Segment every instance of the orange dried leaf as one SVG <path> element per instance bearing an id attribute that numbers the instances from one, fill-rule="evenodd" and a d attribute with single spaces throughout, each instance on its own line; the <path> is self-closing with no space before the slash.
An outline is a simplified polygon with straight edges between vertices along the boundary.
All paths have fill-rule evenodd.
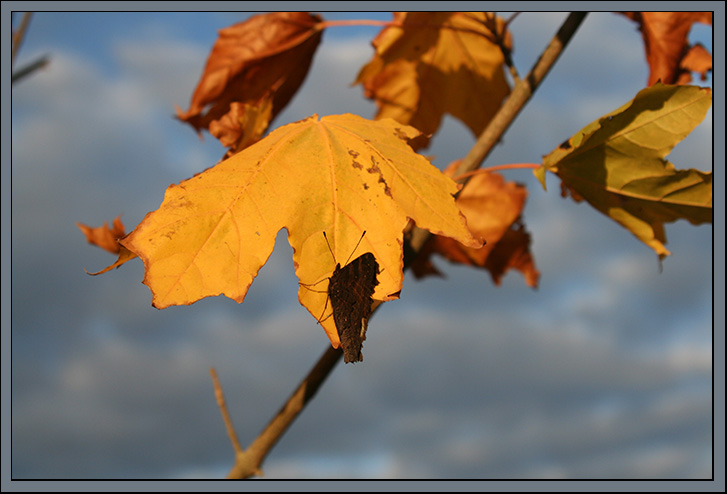
<path id="1" fill-rule="evenodd" d="M 90 227 L 81 223 L 76 223 L 79 228 L 86 236 L 88 242 L 112 253 L 118 254 L 118 258 L 116 262 L 101 271 L 88 274 L 95 275 L 104 273 L 118 267 L 128 261 L 136 257 L 136 255 L 132 253 L 119 243 L 119 239 L 125 235 L 125 227 L 118 216 L 113 222 L 114 226 L 111 229 L 106 221 L 102 227 Z"/>
<path id="2" fill-rule="evenodd" d="M 258 142 L 197 175 L 167 189 L 163 203 L 122 240 L 122 244 L 141 258 L 146 266 L 144 282 L 151 288 L 155 308 L 190 304 L 202 298 L 223 294 L 241 303 L 253 279 L 270 255 L 279 229 L 287 228 L 297 275 L 300 281 L 299 300 L 318 320 L 327 304 L 326 280 L 331 276 L 337 263 L 344 264 L 349 257 L 372 252 L 381 268 L 373 299 L 385 301 L 397 298 L 401 289 L 403 230 L 411 217 L 421 228 L 452 237 L 472 247 L 482 244 L 470 234 L 453 198 L 457 185 L 406 144 L 418 131 L 391 120 L 372 121 L 353 115 L 336 115 L 320 118 L 316 116 L 278 128 Z M 324 315 L 321 322 L 334 347 L 340 343 L 333 319 Z M 335 260 L 322 233 L 327 235 Z"/>
<path id="3" fill-rule="evenodd" d="M 484 266 L 492 275 L 495 284 L 500 285 L 501 279 L 509 269 L 516 269 L 522 273 L 528 286 L 532 288 L 537 288 L 540 274 L 535 265 L 535 261 L 530 249 L 531 238 L 518 219 L 505 233 L 492 250 L 487 258 Z"/>
<path id="4" fill-rule="evenodd" d="M 211 122 L 209 128 L 210 133 L 217 138 L 225 146 L 229 148 L 228 156 L 258 141 L 264 134 L 271 120 L 272 104 L 270 100 L 266 100 L 260 105 L 233 102 L 230 107 L 230 111 L 220 119 Z"/>
<path id="5" fill-rule="evenodd" d="M 487 244 L 479 249 L 468 248 L 445 237 L 432 236 L 411 267 L 416 277 L 439 273 L 430 260 L 431 255 L 436 253 L 455 263 L 475 266 L 486 269 L 490 272 L 496 284 L 500 283 L 502 275 L 510 268 L 515 268 L 523 273 L 529 286 L 537 287 L 538 273 L 529 250 L 530 238 L 520 223 L 520 219 L 527 195 L 527 190 L 523 186 L 513 182 L 506 182 L 500 174 L 493 172 L 478 174 L 472 177 L 457 199 L 457 204 L 467 219 L 468 228 L 475 234 L 487 239 Z"/>
<path id="6" fill-rule="evenodd" d="M 242 117 L 243 121 L 258 121 L 259 115 L 265 113 L 264 108 L 271 105 L 272 109 L 264 129 L 287 104 L 299 88 L 306 76 L 322 34 L 319 24 L 322 20 L 320 16 L 302 12 L 275 12 L 253 16 L 246 21 L 221 30 L 210 55 L 200 81 L 193 95 L 189 109 L 184 113 L 178 110 L 178 118 L 190 124 L 198 131 L 203 128 L 210 129 L 212 123 L 220 120 L 231 111 L 231 104 L 236 103 L 244 105 L 236 109 L 235 119 L 241 119 L 240 110 L 248 111 L 256 107 L 256 117 Z M 244 134 L 234 142 L 253 142 L 257 139 Z M 261 134 L 258 124 L 251 126 L 256 134 Z"/>
<path id="7" fill-rule="evenodd" d="M 684 84 L 691 80 L 691 72 L 699 73 L 702 81 L 706 80 L 708 72 L 712 71 L 713 65 L 712 55 L 708 52 L 704 46 L 700 44 L 693 45 L 681 61 L 681 66 L 685 71 L 684 73 L 690 78 L 683 82 Z"/>
<path id="8" fill-rule="evenodd" d="M 712 25 L 713 17 L 713 12 L 627 12 L 623 14 L 638 23 L 644 41 L 647 60 L 650 66 L 649 87 L 659 81 L 665 84 L 687 84 L 692 80 L 690 70 L 696 70 L 705 75 L 705 54 L 709 56 L 708 70 L 712 70 L 711 56 L 705 50 L 700 56 L 699 69 L 692 69 L 684 59 L 690 51 L 688 35 L 692 25 L 696 22 Z"/>
<path id="9" fill-rule="evenodd" d="M 502 101 L 510 93 L 504 72 L 504 58 L 500 47 L 493 42 L 494 36 L 487 26 L 488 14 L 481 12 L 410 12 L 395 14 L 395 20 L 402 25 L 385 27 L 373 42 L 376 52 L 373 58 L 359 73 L 356 82 L 363 85 L 366 97 L 375 99 L 379 108 L 376 118 L 391 118 L 419 129 L 424 135 L 413 144 L 415 148 L 427 146 L 431 135 L 436 132 L 446 112 L 466 124 L 475 135 L 480 134 L 499 108 Z M 495 18 L 500 34 L 505 30 L 503 19 Z M 505 45 L 510 47 L 509 33 L 505 37 Z"/>
<path id="10" fill-rule="evenodd" d="M 117 240 L 125 234 L 125 228 L 118 215 L 113 222 L 113 228 L 109 227 L 108 222 L 104 222 L 104 225 L 99 227 L 90 227 L 81 223 L 75 223 L 86 237 L 88 242 L 109 252 L 116 254 L 120 252 L 120 246 Z"/>

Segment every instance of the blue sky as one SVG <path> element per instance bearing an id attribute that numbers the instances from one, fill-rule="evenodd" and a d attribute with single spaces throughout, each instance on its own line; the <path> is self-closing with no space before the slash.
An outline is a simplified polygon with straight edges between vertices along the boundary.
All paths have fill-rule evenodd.
<path id="1" fill-rule="evenodd" d="M 266 424 L 329 343 L 323 331 L 297 301 L 297 284 L 285 232 L 279 234 L 274 252 L 241 305 L 224 298 L 205 299 L 189 307 L 154 310 L 139 260 L 98 278 L 85 275 L 111 264 L 113 257 L 86 244 L 74 222 L 99 225 L 120 214 L 129 231 L 161 203 L 166 188 L 214 164 L 225 151 L 209 134 L 201 142 L 191 128 L 173 119 L 175 105 L 186 108 L 218 30 L 248 17 L 243 13 L 44 13 L 34 15 L 16 67 L 47 53 L 51 65 L 12 88 L 12 471 L 14 478 L 220 478 L 232 465 L 233 455 L 214 398 L 208 368 L 217 368 L 240 439 L 247 445 Z M 509 171 L 505 177 L 527 184 L 529 196 L 524 215 L 541 277 L 539 290 L 530 290 L 518 273 L 508 273 L 501 287 L 494 287 L 488 274 L 436 261 L 446 279 L 405 280 L 401 300 L 386 304 L 371 321 L 362 364 L 339 366 L 263 464 L 265 478 L 473 478 L 704 479 L 712 474 L 712 225 L 667 224 L 669 256 L 661 271 L 655 254 L 629 233 L 588 206 L 560 198 L 556 177 L 550 176 L 546 193 L 528 171 Z M 608 13 L 590 14 L 556 66 L 486 164 L 535 162 L 589 122 L 629 101 L 644 85 L 648 76 L 640 34 L 627 18 Z M 351 82 L 371 55 L 370 41 L 378 27 L 327 30 L 303 89 L 274 123 L 280 125 L 310 116 L 351 112 L 370 118 L 376 109 Z M 523 13 L 513 24 L 516 66 L 525 74 L 565 17 L 563 13 Z M 705 120 L 668 158 L 679 168 L 712 169 L 712 111 Z M 475 139 L 464 126 L 448 117 L 428 152 L 441 167 L 465 154 Z M 389 14 L 323 13 L 324 18 L 389 18 Z M 711 30 L 698 27 L 695 34 L 711 49 Z"/>

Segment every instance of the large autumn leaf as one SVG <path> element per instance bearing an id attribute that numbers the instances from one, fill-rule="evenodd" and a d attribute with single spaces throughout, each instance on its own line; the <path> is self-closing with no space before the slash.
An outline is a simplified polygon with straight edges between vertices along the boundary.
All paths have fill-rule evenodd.
<path id="1" fill-rule="evenodd" d="M 564 195 L 569 192 L 576 201 L 584 200 L 632 232 L 635 236 L 655 250 L 661 259 L 670 253 L 665 247 L 664 223 L 684 218 L 695 224 L 712 223 L 712 173 L 693 169 L 678 170 L 665 158 L 676 144 L 689 134 L 703 119 L 712 102 L 711 89 L 692 86 L 671 86 L 658 83 L 639 92 L 631 102 L 590 124 L 544 158 L 542 166 L 535 173 L 545 187 L 545 170 L 551 171 L 561 178 Z"/>
<path id="2" fill-rule="evenodd" d="M 427 147 L 430 135 L 436 132 L 446 112 L 466 124 L 475 135 L 479 135 L 492 118 L 509 91 L 503 68 L 504 59 L 501 48 L 493 41 L 494 36 L 488 27 L 488 14 L 483 12 L 398 12 L 393 20 L 401 25 L 384 28 L 373 42 L 376 51 L 372 60 L 362 68 L 355 82 L 363 84 L 366 97 L 375 99 L 379 108 L 376 118 L 391 118 L 419 129 L 424 135 L 414 143 L 416 147 Z M 494 18 L 500 34 L 504 31 L 504 21 Z M 511 44 L 507 35 L 506 44 Z"/>
<path id="3" fill-rule="evenodd" d="M 207 129 L 227 146 L 239 150 L 260 138 L 272 120 L 287 104 L 305 79 L 322 34 L 320 16 L 302 12 L 276 12 L 254 16 L 245 21 L 221 30 L 210 54 L 202 76 L 193 95 L 189 109 L 185 113 L 178 109 L 178 118 L 192 125 L 196 130 Z"/>
<path id="4" fill-rule="evenodd" d="M 467 247 L 449 238 L 435 235 L 431 236 L 411 266 L 416 277 L 440 274 L 429 258 L 436 253 L 454 263 L 475 266 L 489 271 L 495 283 L 499 285 L 506 271 L 512 268 L 521 271 L 530 287 L 537 287 L 539 273 L 535 266 L 534 258 L 530 252 L 530 236 L 525 230 L 520 220 L 527 196 L 527 191 L 525 187 L 514 182 L 507 182 L 501 174 L 494 172 L 486 172 L 478 174 L 471 178 L 456 200 L 458 206 L 467 219 L 468 228 L 475 234 L 487 239 L 487 244 L 480 248 Z"/>
<path id="5" fill-rule="evenodd" d="M 688 36 L 693 24 L 697 22 L 712 25 L 713 19 L 713 12 L 625 12 L 624 14 L 638 24 L 644 40 L 646 55 L 650 68 L 648 85 L 652 85 L 658 81 L 667 84 L 687 84 L 692 80 L 691 71 L 699 72 L 703 81 L 708 71 L 712 70 L 712 55 L 700 44 L 690 46 Z"/>
<path id="6" fill-rule="evenodd" d="M 254 278 L 271 253 L 277 232 L 286 227 L 297 274 L 300 281 L 299 300 L 318 319 L 327 303 L 327 282 L 337 264 L 371 251 L 381 268 L 373 299 L 386 301 L 396 298 L 401 289 L 403 230 L 409 219 L 435 233 L 450 236 L 471 247 L 483 244 L 471 236 L 453 198 L 457 185 L 409 147 L 408 141 L 420 132 L 389 119 L 374 122 L 354 115 L 337 115 L 320 118 L 316 116 L 278 128 L 260 141 L 188 180 L 168 187 L 161 208 L 150 213 L 121 243 L 144 261 L 146 283 L 152 291 L 154 307 L 190 304 L 202 298 L 222 294 L 241 303 Z M 340 342 L 332 316 L 321 321 L 334 347 Z"/>

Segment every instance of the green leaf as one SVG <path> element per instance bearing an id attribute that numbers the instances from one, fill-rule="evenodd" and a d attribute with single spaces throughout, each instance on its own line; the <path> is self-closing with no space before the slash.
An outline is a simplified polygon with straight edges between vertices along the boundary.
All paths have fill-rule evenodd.
<path id="1" fill-rule="evenodd" d="M 584 200 L 626 228 L 663 258 L 670 253 L 665 247 L 664 223 L 684 219 L 694 224 L 712 223 L 712 172 L 704 172 L 694 169 L 678 170 L 665 158 L 677 143 L 684 139 L 704 118 L 712 103 L 711 89 L 692 86 L 675 86 L 658 84 L 640 91 L 632 101 L 587 126 L 544 158 L 542 165 L 535 173 L 544 186 L 545 170 L 552 172 L 561 177 L 563 196 L 570 194 L 575 201 Z"/>

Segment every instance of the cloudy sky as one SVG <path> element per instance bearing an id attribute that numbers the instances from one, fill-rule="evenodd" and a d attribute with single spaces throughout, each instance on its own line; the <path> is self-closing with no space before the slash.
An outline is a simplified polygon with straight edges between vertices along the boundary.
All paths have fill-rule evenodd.
<path id="1" fill-rule="evenodd" d="M 297 301 L 297 283 L 285 231 L 279 233 L 275 250 L 241 305 L 224 298 L 205 299 L 191 306 L 154 310 L 138 259 L 98 278 L 86 275 L 110 264 L 114 257 L 87 244 L 74 222 L 98 226 L 120 214 L 129 231 L 161 203 L 166 188 L 214 164 L 225 151 L 209 134 L 201 142 L 191 128 L 172 118 L 176 106 L 186 109 L 218 30 L 249 17 L 243 13 L 44 13 L 34 15 L 16 67 L 48 54 L 51 64 L 12 88 L 12 476 L 17 479 L 221 478 L 233 464 L 233 452 L 214 398 L 209 368 L 217 368 L 238 434 L 245 445 L 254 439 L 329 344 L 321 327 Z M 509 273 L 500 287 L 494 286 L 488 274 L 435 261 L 447 278 L 405 281 L 401 299 L 385 305 L 371 321 L 362 364 L 339 366 L 263 464 L 265 478 L 552 479 L 704 479 L 712 476 L 712 392 L 713 228 L 681 222 L 667 225 L 669 256 L 660 268 L 655 253 L 622 228 L 584 204 L 561 199 L 556 177 L 548 176 L 549 192 L 543 191 L 529 171 L 509 171 L 505 177 L 527 184 L 529 195 L 524 217 L 541 277 L 539 290 L 528 289 L 519 273 Z M 634 25 L 621 15 L 589 14 L 569 47 L 486 165 L 537 161 L 585 125 L 632 99 L 648 80 L 642 41 Z M 274 124 L 280 125 L 311 116 L 352 112 L 371 118 L 375 109 L 351 83 L 373 52 L 369 43 L 378 27 L 328 29 L 303 88 Z M 558 13 L 524 13 L 512 24 L 517 69 L 525 74 L 567 15 Z M 679 168 L 712 169 L 712 111 L 701 125 L 668 157 Z M 430 149 L 440 167 L 465 155 L 475 139 L 464 126 L 448 117 Z M 326 19 L 389 18 L 389 14 L 323 13 Z M 711 28 L 696 25 L 692 36 L 711 48 Z"/>

